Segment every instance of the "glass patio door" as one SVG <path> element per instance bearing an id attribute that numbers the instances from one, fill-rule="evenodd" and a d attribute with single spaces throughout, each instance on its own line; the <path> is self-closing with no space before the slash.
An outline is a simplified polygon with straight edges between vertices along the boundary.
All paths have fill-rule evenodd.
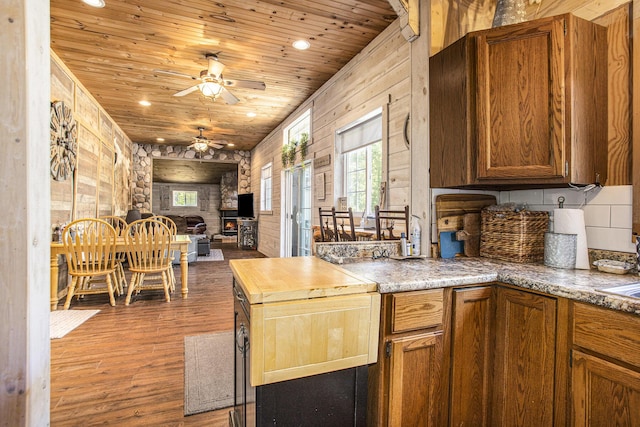
<path id="1" fill-rule="evenodd" d="M 284 170 L 284 185 L 283 206 L 282 210 L 283 214 L 283 232 L 281 248 L 281 255 L 284 257 L 301 256 L 311 256 L 311 241 L 312 237 L 311 224 L 312 220 L 311 209 L 311 162 L 307 161 L 304 166 L 298 165 L 289 170 Z"/>

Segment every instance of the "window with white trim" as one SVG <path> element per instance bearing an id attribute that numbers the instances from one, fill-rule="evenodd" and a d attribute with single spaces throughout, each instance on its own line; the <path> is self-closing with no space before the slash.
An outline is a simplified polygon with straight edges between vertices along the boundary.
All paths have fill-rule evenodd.
<path id="1" fill-rule="evenodd" d="M 172 191 L 172 206 L 177 207 L 198 207 L 198 191 Z"/>
<path id="2" fill-rule="evenodd" d="M 260 211 L 272 211 L 272 162 L 262 167 L 261 172 L 261 181 L 260 204 Z"/>
<path id="3" fill-rule="evenodd" d="M 311 130 L 311 109 L 309 109 L 304 112 L 292 123 L 288 126 L 284 128 L 283 137 L 283 146 L 291 143 L 295 144 L 296 156 L 295 164 L 301 163 L 301 153 L 300 155 L 301 148 L 300 144 L 303 139 L 306 139 L 308 144 L 310 142 Z M 292 164 L 288 166 L 294 166 Z"/>
<path id="4" fill-rule="evenodd" d="M 354 213 L 373 216 L 376 205 L 380 205 L 380 190 L 382 179 L 383 159 L 382 134 L 382 111 L 379 109 L 338 131 L 336 137 L 336 146 L 341 157 L 343 188 L 342 195 L 347 197 L 347 205 L 353 209 Z"/>

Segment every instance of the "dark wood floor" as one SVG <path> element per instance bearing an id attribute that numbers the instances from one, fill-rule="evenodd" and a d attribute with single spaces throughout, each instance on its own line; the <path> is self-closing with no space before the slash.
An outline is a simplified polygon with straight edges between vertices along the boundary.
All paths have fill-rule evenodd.
<path id="1" fill-rule="evenodd" d="M 228 263 L 229 259 L 263 257 L 259 252 L 239 249 L 233 244 L 212 243 L 213 248 L 222 248 L 225 262 L 199 262 L 189 265 L 189 297 L 183 301 L 179 292 L 180 268 L 174 268 L 178 285 L 170 303 L 165 302 L 161 291 L 143 293 L 129 306 L 124 306 L 124 296 L 118 299 L 115 307 L 110 306 L 106 295 L 88 296 L 84 301 L 72 303 L 71 309 L 101 309 L 99 313 L 61 339 L 51 340 L 51 426 L 80 426 L 103 425 L 139 426 L 228 426 L 228 409 L 224 409 L 183 417 L 184 381 L 184 336 L 225 331 L 233 329 L 233 315 L 232 278 Z"/>

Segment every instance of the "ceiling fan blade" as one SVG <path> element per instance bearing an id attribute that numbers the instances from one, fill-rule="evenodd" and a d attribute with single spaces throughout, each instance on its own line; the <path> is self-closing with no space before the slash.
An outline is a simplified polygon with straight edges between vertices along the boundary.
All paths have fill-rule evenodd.
<path id="1" fill-rule="evenodd" d="M 193 86 L 178 92 L 173 95 L 174 96 L 179 97 L 184 96 L 193 92 L 197 90 L 199 85 L 195 85 Z"/>
<path id="2" fill-rule="evenodd" d="M 211 147 L 215 149 L 219 149 L 226 145 L 226 143 L 222 143 L 222 141 L 211 141 L 207 144 Z"/>
<path id="3" fill-rule="evenodd" d="M 198 80 L 198 77 L 193 76 L 178 72 L 169 70 L 162 70 L 154 69 L 153 72 L 163 74 L 175 76 L 187 78 L 194 80 Z"/>
<path id="4" fill-rule="evenodd" d="M 236 97 L 230 92 L 223 87 L 221 92 L 221 96 L 225 101 L 227 104 L 231 105 L 236 104 L 240 100 Z"/>
<path id="5" fill-rule="evenodd" d="M 260 90 L 265 90 L 266 86 L 264 82 L 259 81 L 243 80 L 229 80 L 225 79 L 224 82 L 225 86 L 242 88 L 246 88 Z"/>

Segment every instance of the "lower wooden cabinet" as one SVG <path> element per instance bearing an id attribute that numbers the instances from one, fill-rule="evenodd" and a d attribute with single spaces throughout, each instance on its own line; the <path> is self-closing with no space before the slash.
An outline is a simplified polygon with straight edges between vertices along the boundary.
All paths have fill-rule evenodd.
<path id="1" fill-rule="evenodd" d="M 498 284 L 488 284 L 461 288 L 409 292 L 382 295 L 378 364 L 370 366 L 367 426 L 578 426 L 617 426 L 640 427 L 640 316 Z"/>
<path id="2" fill-rule="evenodd" d="M 518 290 L 497 287 L 495 338 L 493 376 L 493 390 L 491 424 L 503 426 L 554 426 L 556 357 L 556 299 Z"/>
<path id="3" fill-rule="evenodd" d="M 573 303 L 572 329 L 573 343 L 571 380 L 572 384 L 572 414 L 574 426 L 605 426 L 634 427 L 640 426 L 640 317 L 582 303 Z"/>
<path id="4" fill-rule="evenodd" d="M 441 332 L 431 333 L 391 340 L 389 396 L 389 407 L 388 426 L 439 426 L 438 410 L 442 397 L 440 393 L 439 381 L 443 356 L 443 337 Z"/>
<path id="5" fill-rule="evenodd" d="M 574 350 L 573 355 L 572 380 L 572 395 L 574 426 L 612 426 L 625 427 L 640 426 L 640 372 L 628 369 L 618 364 Z"/>
<path id="6" fill-rule="evenodd" d="M 562 373 L 563 360 L 557 360 L 557 299 L 542 295 L 496 285 L 458 289 L 454 290 L 451 326 L 451 358 L 449 426 L 542 426 L 565 425 L 562 379 L 556 377 L 557 373 Z"/>
<path id="7" fill-rule="evenodd" d="M 489 426 L 489 405 L 492 387 L 491 380 L 491 362 L 494 356 L 493 345 L 493 325 L 495 302 L 493 296 L 493 285 L 474 288 L 457 289 L 453 292 L 451 364 L 449 419 L 449 426 Z"/>
<path id="8" fill-rule="evenodd" d="M 447 391 L 442 387 L 446 380 L 446 370 L 442 367 L 445 360 L 443 324 L 445 303 L 443 289 L 384 294 L 381 303 L 380 339 L 378 363 L 369 368 L 369 392 L 367 422 L 368 426 L 424 427 L 441 426 L 446 422 L 445 408 Z"/>

